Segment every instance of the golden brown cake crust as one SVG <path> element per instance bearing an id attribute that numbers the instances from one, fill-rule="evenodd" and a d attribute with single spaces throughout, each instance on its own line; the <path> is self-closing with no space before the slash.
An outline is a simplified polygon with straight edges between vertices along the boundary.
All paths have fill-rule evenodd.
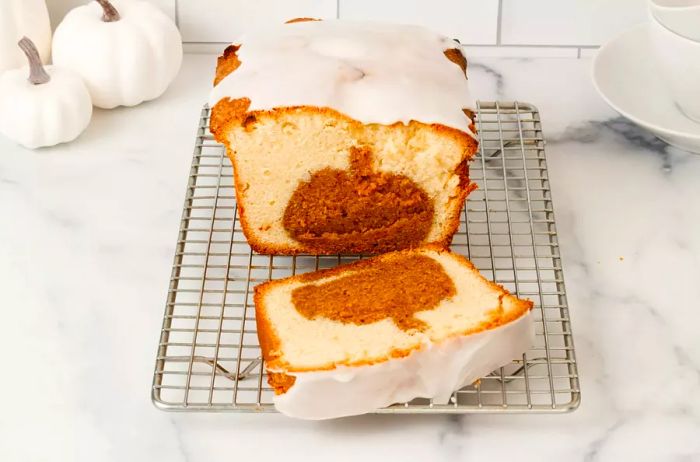
<path id="1" fill-rule="evenodd" d="M 287 373 L 304 372 L 335 369 L 338 365 L 349 366 L 360 366 L 380 363 L 395 358 L 405 357 L 421 347 L 417 346 L 409 349 L 394 349 L 384 357 L 352 362 L 336 363 L 329 363 L 319 367 L 307 368 L 294 367 L 283 360 L 280 348 L 280 341 L 266 313 L 266 308 L 263 301 L 268 291 L 281 284 L 286 284 L 291 281 L 302 282 L 309 282 L 334 276 L 339 276 L 355 270 L 375 267 L 381 259 L 392 258 L 399 256 L 415 254 L 417 249 L 409 249 L 329 269 L 298 275 L 290 278 L 269 281 L 256 286 L 254 296 L 258 334 L 262 352 L 268 370 L 277 373 Z M 488 320 L 465 331 L 454 334 L 451 338 L 473 334 L 501 326 L 517 319 L 532 309 L 533 305 L 532 301 L 513 298 L 510 311 L 505 312 L 502 301 L 504 297 L 508 296 L 512 297 L 505 288 L 491 281 L 486 280 L 488 285 L 503 293 L 499 298 L 499 306 L 489 314 Z M 460 254 L 452 254 L 464 265 L 474 271 L 479 272 L 470 261 Z M 451 253 L 447 250 L 435 245 L 421 247 L 441 253 Z"/>
<path id="2" fill-rule="evenodd" d="M 282 394 L 287 392 L 294 384 L 296 380 L 296 376 L 280 373 L 268 372 L 268 383 L 273 389 L 276 395 Z"/>
<path id="3" fill-rule="evenodd" d="M 463 54 L 460 49 L 456 48 L 452 48 L 454 49 L 449 49 L 444 51 L 445 56 L 451 61 L 458 65 L 461 68 L 465 75 L 466 78 L 467 74 L 467 62 L 466 58 Z"/>
<path id="4" fill-rule="evenodd" d="M 285 22 L 285 24 L 289 24 L 303 22 L 307 22 L 320 21 L 322 20 L 317 18 L 303 17 L 299 17 L 301 18 L 297 18 L 291 19 Z"/>
<path id="5" fill-rule="evenodd" d="M 228 75 L 240 66 L 241 63 L 237 56 L 237 52 L 241 47 L 238 45 L 229 45 L 224 51 L 223 55 L 218 57 L 216 71 L 214 81 L 214 86 L 215 86 Z"/>

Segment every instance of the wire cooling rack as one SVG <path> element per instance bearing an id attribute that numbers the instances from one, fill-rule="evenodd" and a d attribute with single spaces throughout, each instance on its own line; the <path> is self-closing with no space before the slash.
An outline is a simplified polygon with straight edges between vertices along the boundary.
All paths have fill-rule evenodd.
<path id="1" fill-rule="evenodd" d="M 481 150 L 470 166 L 470 176 L 480 187 L 469 196 L 451 249 L 468 257 L 488 279 L 492 279 L 519 296 L 533 300 L 536 335 L 535 345 L 519 359 L 453 394 L 448 404 L 436 404 L 425 398 L 394 405 L 376 412 L 388 413 L 547 412 L 564 412 L 577 408 L 581 397 L 562 270 L 538 109 L 527 103 L 479 102 L 476 116 Z M 209 110 L 205 107 L 201 114 L 177 244 L 156 361 L 151 397 L 156 406 L 165 410 L 230 411 L 274 411 L 272 390 L 268 387 L 256 333 L 253 287 L 258 283 L 357 260 L 361 256 L 272 256 L 255 254 L 247 244 L 238 221 L 231 166 L 223 147 L 214 141 L 208 130 Z"/>

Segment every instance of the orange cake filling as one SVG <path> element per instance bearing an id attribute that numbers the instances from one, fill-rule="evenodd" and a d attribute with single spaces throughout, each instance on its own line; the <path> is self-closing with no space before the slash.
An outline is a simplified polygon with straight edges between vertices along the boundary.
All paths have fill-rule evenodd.
<path id="1" fill-rule="evenodd" d="M 351 148 L 351 166 L 349 171 L 327 168 L 314 173 L 308 181 L 300 183 L 287 204 L 283 218 L 283 226 L 295 240 L 314 248 L 332 249 L 336 252 L 377 253 L 394 249 L 417 246 L 426 239 L 432 225 L 434 206 L 427 193 L 408 177 L 394 174 L 373 172 L 371 168 L 371 152 L 366 148 Z"/>
<path id="2" fill-rule="evenodd" d="M 390 317 L 401 330 L 413 330 L 424 331 L 427 327 L 424 322 L 414 317 L 415 312 L 435 309 L 441 301 L 455 295 L 456 289 L 453 282 L 438 262 L 431 258 L 423 255 L 407 255 L 400 258 L 376 262 L 370 266 L 346 276 L 320 284 L 309 284 L 294 289 L 292 293 L 292 301 L 297 311 L 308 319 L 325 318 L 341 322 L 359 325 L 377 322 Z"/>

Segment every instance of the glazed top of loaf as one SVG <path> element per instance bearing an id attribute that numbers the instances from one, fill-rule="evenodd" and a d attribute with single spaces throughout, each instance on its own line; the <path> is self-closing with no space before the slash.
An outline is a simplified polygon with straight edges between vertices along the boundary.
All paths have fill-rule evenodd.
<path id="1" fill-rule="evenodd" d="M 278 107 L 303 106 L 329 107 L 363 123 L 391 124 L 413 120 L 452 127 L 474 136 L 469 127 L 472 122 L 462 110 L 475 108 L 463 70 L 444 55 L 445 50 L 459 48 L 458 42 L 418 26 L 339 20 L 325 20 L 292 23 L 263 28 L 242 37 L 235 44 L 240 46 L 237 55 L 242 65 L 216 85 L 211 93 L 209 102 L 212 107 L 223 98 L 247 98 L 251 100 L 250 111 L 267 110 Z"/>

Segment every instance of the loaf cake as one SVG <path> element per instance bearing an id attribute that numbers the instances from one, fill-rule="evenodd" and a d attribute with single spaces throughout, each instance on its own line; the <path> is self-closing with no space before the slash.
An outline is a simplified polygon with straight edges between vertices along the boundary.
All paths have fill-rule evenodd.
<path id="1" fill-rule="evenodd" d="M 255 287 L 255 305 L 258 336 L 268 375 L 268 382 L 275 392 L 274 403 L 279 411 L 289 416 L 306 419 L 325 419 L 359 414 L 418 397 L 431 398 L 437 403 L 446 403 L 453 392 L 523 354 L 531 345 L 534 333 L 531 314 L 532 302 L 518 299 L 499 286 L 485 279 L 466 258 L 433 245 L 389 253 L 352 264 L 264 283 Z"/>
<path id="2" fill-rule="evenodd" d="M 466 75 L 467 63 L 457 42 L 416 26 L 335 20 L 303 20 L 258 30 L 228 47 L 219 59 L 210 100 L 211 111 L 210 130 L 217 140 L 225 145 L 232 162 L 240 223 L 250 246 L 259 253 L 288 254 L 379 253 L 431 243 L 447 246 L 457 228 L 464 201 L 471 188 L 467 164 L 478 148 L 473 121 L 474 102 L 470 95 Z"/>

